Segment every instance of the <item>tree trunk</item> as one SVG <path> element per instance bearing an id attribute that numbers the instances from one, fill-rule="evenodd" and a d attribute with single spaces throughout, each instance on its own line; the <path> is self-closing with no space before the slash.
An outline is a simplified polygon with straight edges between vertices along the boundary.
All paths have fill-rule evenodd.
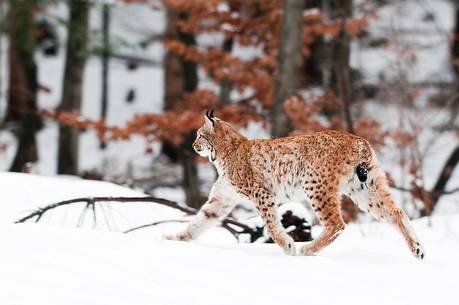
<path id="1" fill-rule="evenodd" d="M 455 79 L 455 89 L 453 94 L 457 94 L 459 91 L 459 1 L 455 0 L 453 3 L 455 7 L 455 23 L 452 35 L 451 44 L 451 64 L 453 68 Z M 459 98 L 455 98 L 452 102 L 451 106 L 451 110 L 450 117 L 447 128 L 454 128 L 456 119 L 459 114 Z"/>
<path id="2" fill-rule="evenodd" d="M 69 5 L 69 9 L 70 15 L 68 29 L 67 52 L 64 75 L 62 99 L 59 109 L 66 112 L 76 111 L 80 111 L 82 100 L 82 90 L 84 70 L 86 59 L 89 16 L 89 9 L 90 5 L 89 1 L 75 0 L 70 0 Z M 60 126 L 59 131 L 58 166 L 58 173 L 63 174 L 76 175 L 78 172 L 79 129 L 71 126 Z"/>
<path id="3" fill-rule="evenodd" d="M 106 120 L 108 109 L 108 88 L 109 68 L 110 46 L 109 36 L 110 16 L 110 4 L 104 3 L 102 9 L 102 19 L 103 27 L 102 25 L 103 41 L 102 66 L 102 84 L 101 107 L 101 115 L 100 117 L 102 121 Z M 100 148 L 105 149 L 106 145 L 105 141 L 100 143 Z"/>
<path id="4" fill-rule="evenodd" d="M 165 57 L 164 66 L 165 79 L 164 84 L 165 88 L 164 99 L 164 108 L 166 111 L 174 108 L 182 100 L 184 88 L 184 81 L 182 73 L 182 61 L 179 55 L 172 52 L 167 52 Z M 169 8 L 167 11 L 167 22 L 165 34 L 165 39 L 178 39 L 178 32 L 176 24 L 178 20 L 178 12 Z"/>
<path id="5" fill-rule="evenodd" d="M 5 10 L 5 5 L 4 0 L 0 0 L 0 71 L 4 70 L 3 69 L 3 64 L 2 66 L 3 60 L 2 61 L 3 52 L 1 51 L 3 48 L 3 36 L 5 32 L 5 25 L 6 21 Z M 3 96 L 2 85 L 3 80 L 2 77 L 2 73 L 0 73 L 0 102 Z"/>
<path id="6" fill-rule="evenodd" d="M 352 85 L 350 75 L 350 46 L 351 38 L 346 32 L 344 26 L 346 19 L 352 18 L 352 0 L 324 0 L 323 4 L 323 8 L 326 21 L 338 21 L 342 24 L 340 32 L 336 38 L 330 40 L 325 43 L 324 84 L 325 88 L 334 92 L 341 103 L 341 109 L 337 110 L 328 110 L 326 113 L 329 117 L 341 115 L 346 123 L 347 131 L 354 134 L 353 122 L 351 112 L 352 97 L 351 90 Z"/>
<path id="7" fill-rule="evenodd" d="M 426 206 L 421 212 L 421 216 L 431 215 L 444 191 L 445 191 L 446 186 L 452 176 L 455 169 L 459 162 L 459 145 L 453 151 L 450 156 L 447 160 L 443 167 L 431 192 L 430 200 L 430 204 L 428 201 Z"/>
<path id="8" fill-rule="evenodd" d="M 203 202 L 200 192 L 199 184 L 198 171 L 195 160 L 196 153 L 191 149 L 193 142 L 195 138 L 195 133 L 191 132 L 186 136 L 184 141 L 181 145 L 179 151 L 180 159 L 182 163 L 183 171 L 183 181 L 182 183 L 186 198 L 186 201 L 189 206 L 198 209 L 202 206 Z"/>
<path id="9" fill-rule="evenodd" d="M 183 100 L 183 94 L 187 92 L 191 92 L 197 89 L 198 85 L 198 74 L 197 63 L 185 60 L 177 55 L 168 52 L 165 61 L 165 83 L 164 110 L 172 110 L 178 106 Z M 199 186 L 198 172 L 196 164 L 196 155 L 192 148 L 192 144 L 195 137 L 195 132 L 191 132 L 185 136 L 183 143 L 177 147 L 167 141 L 163 141 L 162 152 L 172 160 L 181 162 L 183 172 L 183 177 L 182 184 L 186 197 L 186 201 L 192 208 L 199 208 L 203 202 L 200 195 Z M 196 41 L 194 35 L 182 32 L 178 30 L 176 24 L 178 20 L 183 20 L 187 18 L 185 13 L 176 12 L 169 8 L 167 14 L 166 39 L 178 39 L 186 45 L 196 45 Z"/>
<path id="10" fill-rule="evenodd" d="M 283 103 L 297 88 L 299 81 L 299 73 L 302 62 L 301 50 L 302 46 L 303 12 L 304 6 L 304 0 L 290 0 L 284 2 L 282 29 L 281 34 L 278 63 L 278 75 L 276 81 L 276 94 L 272 112 L 272 129 L 271 134 L 275 137 L 286 136 L 291 130 L 291 125 L 283 109 Z"/>
<path id="11" fill-rule="evenodd" d="M 304 57 L 302 67 L 302 72 L 300 76 L 300 87 L 302 88 L 310 86 L 319 86 L 323 85 L 324 69 L 324 43 L 325 39 L 321 36 L 317 36 L 309 46 L 309 56 Z M 323 0 L 305 0 L 305 9 L 318 9 L 322 10 Z"/>
<path id="12" fill-rule="evenodd" d="M 227 79 L 223 79 L 220 84 L 220 91 L 219 98 L 221 103 L 224 104 L 229 104 L 231 101 L 230 97 L 232 88 L 232 83 Z M 232 38 L 228 38 L 230 39 L 225 39 L 223 45 L 222 50 L 227 53 L 231 53 L 232 51 L 234 42 Z"/>
<path id="13" fill-rule="evenodd" d="M 6 117 L 6 121 L 18 123 L 17 133 L 18 143 L 18 148 L 10 170 L 18 172 L 22 171 L 27 163 L 37 161 L 38 157 L 38 153 L 36 141 L 36 133 L 41 126 L 41 120 L 37 112 L 37 68 L 34 59 L 34 55 L 36 39 L 35 33 L 33 12 L 35 7 L 35 0 L 26 0 L 22 1 L 10 1 L 9 22 L 9 79 L 8 108 Z"/>

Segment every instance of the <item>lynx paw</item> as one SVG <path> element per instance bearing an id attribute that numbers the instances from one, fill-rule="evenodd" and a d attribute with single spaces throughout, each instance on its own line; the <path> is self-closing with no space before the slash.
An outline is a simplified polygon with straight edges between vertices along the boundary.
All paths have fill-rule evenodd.
<path id="1" fill-rule="evenodd" d="M 284 238 L 284 240 L 281 246 L 284 250 L 285 254 L 292 256 L 295 256 L 296 254 L 296 249 L 294 241 L 290 236 L 286 235 L 282 238 Z"/>
<path id="2" fill-rule="evenodd" d="M 169 234 L 164 235 L 163 238 L 164 239 L 169 240 L 184 241 L 188 241 L 192 239 L 191 234 L 187 232 L 182 232 L 175 235 Z"/>
<path id="3" fill-rule="evenodd" d="M 418 259 L 421 260 L 423 260 L 425 256 L 425 252 L 423 248 L 420 244 L 419 242 L 416 242 L 412 250 L 413 255 Z"/>
<path id="4" fill-rule="evenodd" d="M 299 255 L 306 256 L 311 256 L 315 255 L 316 252 L 314 251 L 313 250 L 309 245 L 306 245 L 302 247 L 299 252 Z"/>

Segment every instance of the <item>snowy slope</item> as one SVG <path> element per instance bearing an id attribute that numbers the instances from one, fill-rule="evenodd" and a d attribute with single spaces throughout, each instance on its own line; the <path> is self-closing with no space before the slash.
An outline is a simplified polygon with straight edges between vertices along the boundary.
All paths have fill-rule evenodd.
<path id="1" fill-rule="evenodd" d="M 123 196 L 138 197 L 145 196 L 145 194 L 107 182 L 84 180 L 72 177 L 48 177 L 16 173 L 0 172 L 0 184 L 2 195 L 0 219 L 0 225 L 11 223 L 25 215 L 33 209 L 49 204 L 73 198 L 101 196 Z M 139 225 L 165 219 L 177 219 L 183 217 L 183 213 L 163 206 L 143 203 L 115 203 L 105 204 L 101 203 L 96 206 L 97 218 L 97 224 L 94 228 L 92 215 L 86 217 L 81 224 L 82 227 L 116 231 L 123 231 Z M 64 206 L 51 211 L 43 216 L 40 223 L 56 226 L 76 227 L 86 204 L 82 203 L 69 206 Z"/>
<path id="2" fill-rule="evenodd" d="M 424 244 L 427 252 L 426 261 L 420 262 L 411 257 L 400 236 L 387 225 L 374 223 L 350 226 L 334 244 L 315 257 L 288 257 L 274 244 L 238 244 L 222 229 L 214 229 L 197 242 L 187 243 L 161 240 L 158 231 L 174 232 L 180 228 L 176 225 L 125 234 L 103 230 L 79 229 L 59 226 L 56 222 L 14 225 L 10 221 L 27 209 L 53 201 L 79 196 L 102 195 L 140 195 L 134 191 L 106 183 L 60 178 L 52 178 L 27 175 L 2 173 L 0 179 L 2 190 L 2 217 L 0 221 L 0 288 L 0 305 L 79 304 L 109 305 L 130 304 L 288 304 L 457 304 L 459 297 L 457 285 L 459 240 L 459 215 L 435 217 L 428 222 L 426 218 L 415 222 L 415 228 Z M 147 211 L 136 205 L 119 209 L 134 221 L 149 218 L 181 217 L 177 212 L 161 207 L 151 207 Z"/>

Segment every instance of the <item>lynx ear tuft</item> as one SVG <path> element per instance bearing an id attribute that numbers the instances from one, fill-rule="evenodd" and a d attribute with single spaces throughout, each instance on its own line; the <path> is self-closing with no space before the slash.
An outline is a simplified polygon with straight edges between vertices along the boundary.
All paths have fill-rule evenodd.
<path id="1" fill-rule="evenodd" d="M 216 126 L 215 125 L 214 114 L 214 110 L 212 109 L 211 111 L 207 110 L 205 115 L 206 123 L 209 122 L 212 124 L 212 127 Z"/>

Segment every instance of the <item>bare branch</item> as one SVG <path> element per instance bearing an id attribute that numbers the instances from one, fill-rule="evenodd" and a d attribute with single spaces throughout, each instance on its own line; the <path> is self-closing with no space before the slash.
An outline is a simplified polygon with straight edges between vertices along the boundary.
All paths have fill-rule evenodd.
<path id="1" fill-rule="evenodd" d="M 431 191 L 426 193 L 428 193 L 434 195 L 450 195 L 459 192 L 459 187 L 457 187 L 450 190 L 440 191 Z M 394 185 L 390 185 L 392 186 L 390 187 L 399 191 L 412 193 L 412 189 Z"/>
<path id="2" fill-rule="evenodd" d="M 145 228 L 158 225 L 160 224 L 169 223 L 184 223 L 189 222 L 186 220 L 162 220 L 164 221 L 159 221 L 147 224 L 146 224 L 129 229 L 123 232 L 124 233 L 130 233 L 130 232 Z"/>
<path id="3" fill-rule="evenodd" d="M 38 208 L 19 220 L 15 221 L 15 223 L 22 223 L 34 217 L 38 217 L 48 211 L 61 206 L 82 202 L 88 204 L 99 202 L 121 202 L 125 203 L 130 202 L 140 202 L 155 203 L 167 206 L 173 208 L 177 209 L 188 214 L 195 214 L 196 210 L 192 208 L 181 206 L 177 203 L 166 199 L 153 197 L 151 196 L 147 196 L 145 197 L 88 197 L 78 198 L 62 201 Z"/>
<path id="4" fill-rule="evenodd" d="M 37 216 L 36 222 L 38 222 L 43 215 L 48 211 L 56 208 L 62 206 L 77 203 L 86 203 L 85 210 L 91 207 L 93 208 L 93 213 L 95 210 L 94 205 L 98 202 L 117 202 L 126 203 L 130 202 L 132 203 L 136 202 L 151 203 L 155 203 L 179 210 L 189 215 L 193 215 L 197 213 L 197 210 L 189 207 L 179 205 L 177 202 L 171 201 L 163 198 L 159 198 L 151 196 L 147 196 L 143 197 L 86 197 L 78 198 L 62 201 L 38 208 L 27 215 L 14 222 L 17 223 L 22 223 Z M 238 232 L 229 226 L 229 224 L 236 226 L 242 229 L 250 229 L 250 227 L 231 218 L 227 218 L 222 221 L 222 226 L 229 231 L 236 237 L 237 237 Z M 164 221 L 160 222 L 157 222 L 130 229 L 125 233 L 135 230 L 150 226 L 152 226 L 166 222 L 173 222 L 171 221 Z M 180 220 L 175 222 L 181 222 Z"/>

